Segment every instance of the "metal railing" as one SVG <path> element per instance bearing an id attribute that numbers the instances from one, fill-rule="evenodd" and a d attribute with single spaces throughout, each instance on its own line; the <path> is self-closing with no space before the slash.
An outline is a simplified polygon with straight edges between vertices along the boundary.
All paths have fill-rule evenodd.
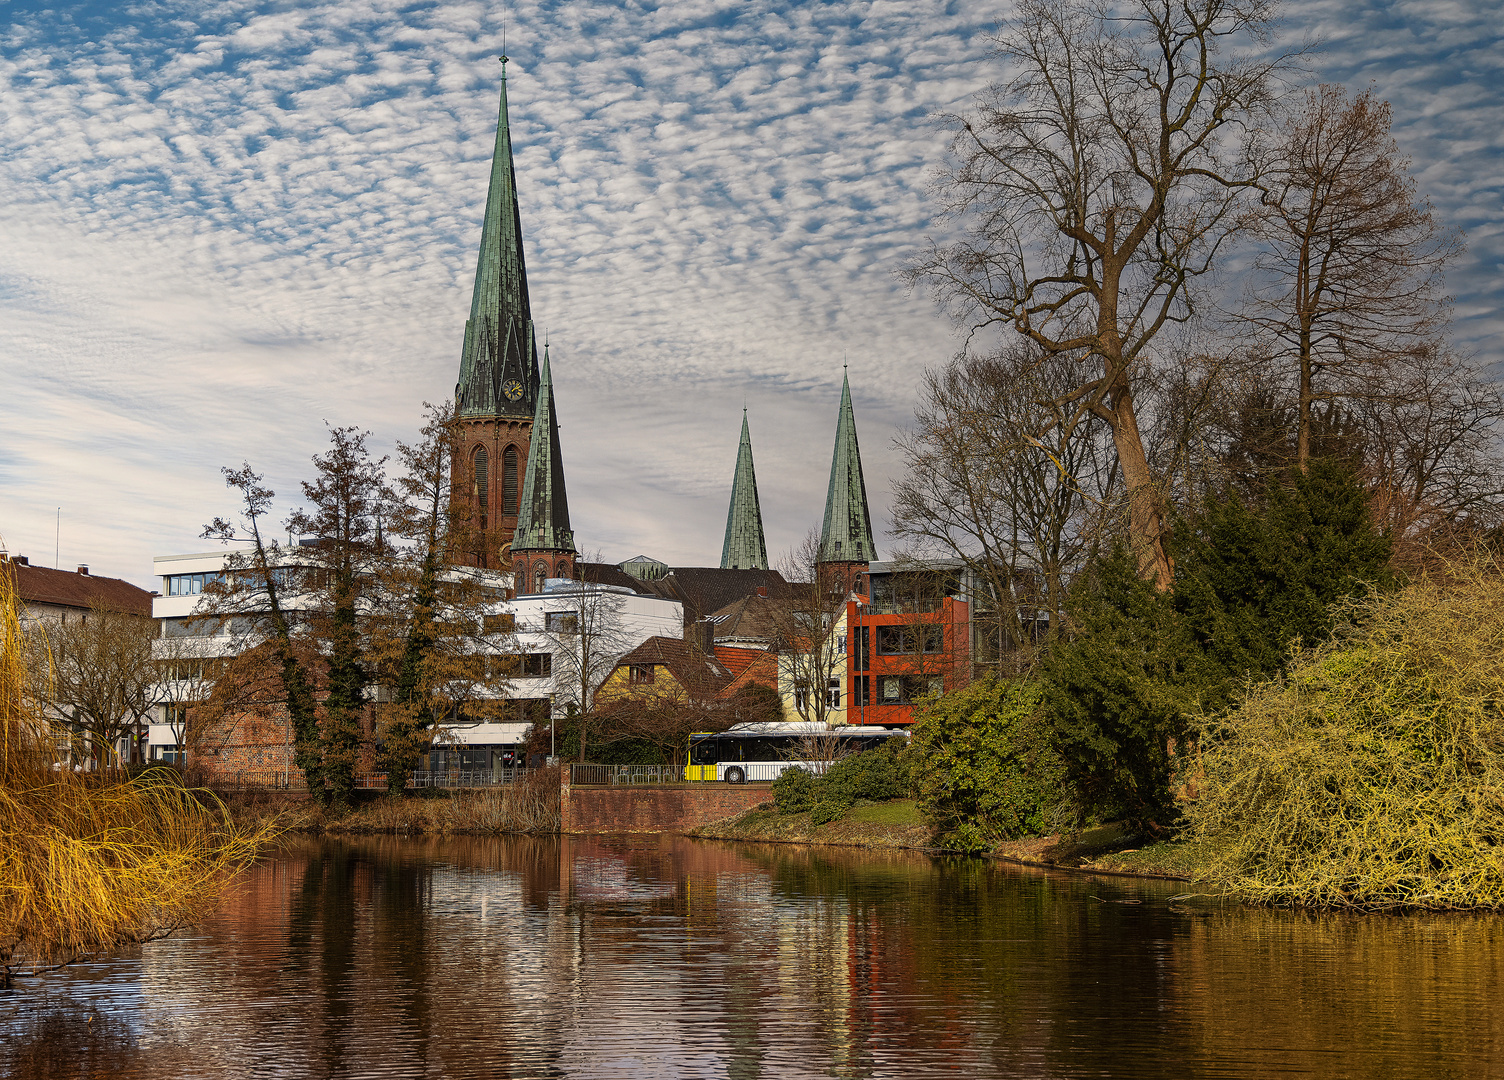
<path id="1" fill-rule="evenodd" d="M 510 767 L 475 771 L 457 770 L 428 771 L 424 770 L 415 771 L 408 783 L 409 787 L 426 788 L 474 788 L 507 785 L 524 781 L 533 770 L 520 767 Z M 385 786 L 385 777 L 381 776 L 381 786 Z"/>
<path id="2" fill-rule="evenodd" d="M 684 766 L 569 764 L 571 785 L 594 785 L 598 786 L 684 783 Z"/>

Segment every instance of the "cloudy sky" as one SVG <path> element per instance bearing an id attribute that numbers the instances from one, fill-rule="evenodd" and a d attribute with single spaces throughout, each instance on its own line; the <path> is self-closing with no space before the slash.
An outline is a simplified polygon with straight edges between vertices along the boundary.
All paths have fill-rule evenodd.
<path id="1" fill-rule="evenodd" d="M 874 514 L 885 525 L 894 432 L 908 421 L 921 372 L 954 352 L 955 333 L 923 294 L 908 295 L 894 273 L 935 230 L 924 185 L 946 139 L 927 117 L 960 106 L 992 77 L 983 36 L 1009 8 L 973 0 L 570 2 L 485 3 L 397 0 L 171 0 L 49 4 L 0 0 L 0 532 L 8 549 L 50 566 L 60 506 L 59 561 L 151 585 L 151 556 L 203 549 L 201 524 L 235 508 L 218 469 L 248 459 L 291 504 L 327 423 L 365 426 L 383 447 L 416 431 L 422 403 L 453 394 L 495 125 L 497 55 L 505 48 L 535 319 L 550 334 L 573 521 L 582 547 L 616 561 L 642 552 L 681 566 L 717 562 L 743 403 L 749 410 L 770 552 L 788 549 L 822 514 L 844 356 L 848 361 Z M 1373 86 L 1394 105 L 1397 137 L 1445 222 L 1467 229 L 1470 252 L 1448 279 L 1458 298 L 1458 337 L 1486 363 L 1501 359 L 1504 246 L 1504 45 L 1498 4 L 1325 2 L 1289 8 L 1286 40 L 1322 39 L 1311 77 Z"/>

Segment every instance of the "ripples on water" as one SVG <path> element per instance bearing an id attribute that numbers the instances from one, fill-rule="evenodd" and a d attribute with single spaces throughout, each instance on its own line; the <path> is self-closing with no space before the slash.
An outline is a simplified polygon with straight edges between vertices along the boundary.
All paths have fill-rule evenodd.
<path id="1" fill-rule="evenodd" d="M 922 855 L 626 838 L 308 841 L 256 867 L 239 882 L 219 916 L 197 930 L 106 961 L 74 966 L 0 996 L 0 1074 L 9 1077 L 705 1077 L 746 1078 L 973 1076 L 1044 1077 L 1487 1077 L 1504 1075 L 1497 993 L 1501 957 L 1500 918 L 1307 916 L 1172 899 L 1176 884 L 1049 875 L 970 860 L 934 860 Z"/>

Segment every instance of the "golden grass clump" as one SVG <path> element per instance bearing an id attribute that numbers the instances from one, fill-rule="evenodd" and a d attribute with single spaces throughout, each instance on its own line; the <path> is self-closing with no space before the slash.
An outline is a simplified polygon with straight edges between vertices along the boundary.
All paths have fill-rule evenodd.
<path id="1" fill-rule="evenodd" d="M 1480 561 L 1367 602 L 1352 612 L 1354 626 L 1298 660 L 1287 678 L 1255 686 L 1237 709 L 1208 723 L 1201 794 L 1188 811 L 1194 837 L 1213 853 L 1206 873 L 1242 897 L 1260 902 L 1382 909 L 1405 908 L 1455 909 L 1504 907 L 1504 576 L 1498 566 Z"/>
<path id="2" fill-rule="evenodd" d="M 26 632 L 20 624 L 13 577 L 0 569 L 0 984 L 18 967 L 46 966 L 128 942 L 146 940 L 188 923 L 214 904 L 230 872 L 246 864 L 280 828 L 274 821 L 247 828 L 234 825 L 216 800 L 184 789 L 173 771 L 163 770 L 127 780 L 92 774 L 76 774 L 54 764 L 40 701 L 26 663 Z"/>
<path id="3" fill-rule="evenodd" d="M 562 826 L 558 767 L 535 771 L 523 782 L 487 789 L 445 793 L 439 797 L 377 798 L 340 812 L 327 811 L 311 801 L 290 804 L 276 796 L 243 796 L 233 800 L 232 809 L 237 818 L 250 822 L 274 812 L 289 830 L 319 833 L 343 834 L 480 835 L 503 834 L 556 835 Z"/>

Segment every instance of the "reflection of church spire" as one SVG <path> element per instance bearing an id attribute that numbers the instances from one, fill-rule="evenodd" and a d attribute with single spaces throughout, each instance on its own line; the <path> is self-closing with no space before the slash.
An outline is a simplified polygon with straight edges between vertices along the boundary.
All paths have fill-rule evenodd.
<path id="1" fill-rule="evenodd" d="M 539 387 L 513 550 L 514 556 L 523 551 L 574 553 L 574 538 L 570 525 L 548 350 L 545 346 Z"/>
<path id="2" fill-rule="evenodd" d="M 527 420 L 535 411 L 539 379 L 536 348 L 527 289 L 516 182 L 509 129 L 504 56 L 498 125 L 470 315 L 466 325 L 460 372 L 455 392 L 459 417 L 504 416 Z"/>
<path id="3" fill-rule="evenodd" d="M 820 562 L 867 563 L 876 558 L 848 379 L 843 376 L 843 389 L 820 544 Z"/>
<path id="4" fill-rule="evenodd" d="M 722 568 L 741 569 L 768 569 L 767 556 L 754 469 L 748 422 L 745 410 L 720 564 Z"/>

